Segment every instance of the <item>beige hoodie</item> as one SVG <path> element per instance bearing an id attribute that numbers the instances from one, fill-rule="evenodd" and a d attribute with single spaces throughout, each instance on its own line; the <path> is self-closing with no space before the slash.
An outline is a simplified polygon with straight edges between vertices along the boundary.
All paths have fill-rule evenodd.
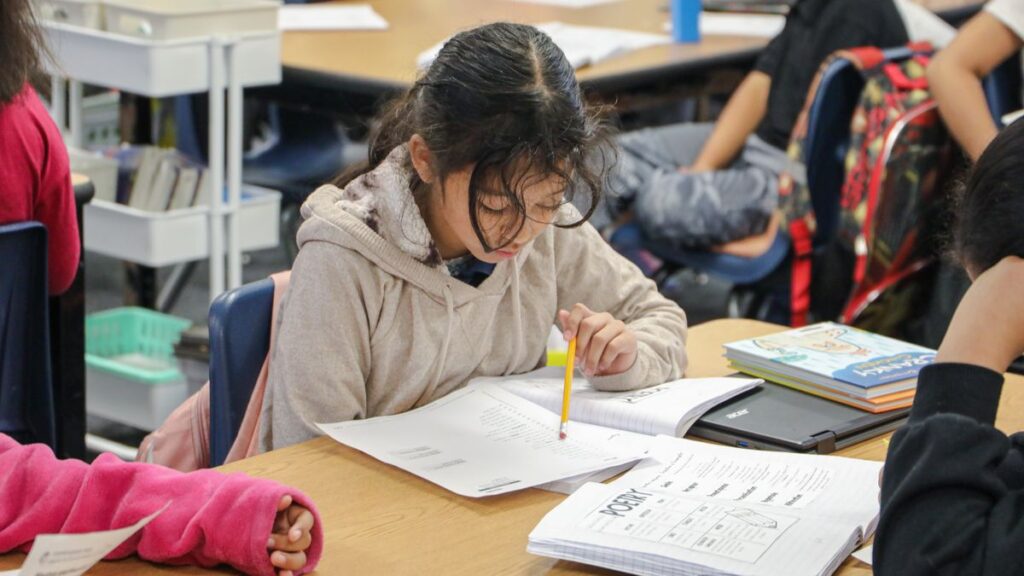
<path id="1" fill-rule="evenodd" d="M 590 379 L 596 387 L 612 391 L 638 388 L 680 377 L 686 367 L 684 311 L 658 293 L 655 284 L 608 246 L 590 224 L 568 230 L 550 226 L 511 260 L 502 261 L 478 288 L 452 278 L 441 260 L 410 192 L 408 153 L 399 147 L 377 168 L 342 189 L 325 185 L 311 195 L 301 210 L 306 220 L 297 234 L 301 249 L 293 267 L 290 288 L 283 299 L 260 431 L 260 447 L 265 450 L 283 447 L 321 435 L 314 424 L 401 413 L 428 403 L 464 386 L 471 377 L 524 373 L 544 365 L 547 338 L 558 311 L 582 302 L 594 311 L 606 311 L 627 323 L 638 334 L 638 360 L 625 373 Z M 564 217 L 576 214 L 569 206 Z"/>

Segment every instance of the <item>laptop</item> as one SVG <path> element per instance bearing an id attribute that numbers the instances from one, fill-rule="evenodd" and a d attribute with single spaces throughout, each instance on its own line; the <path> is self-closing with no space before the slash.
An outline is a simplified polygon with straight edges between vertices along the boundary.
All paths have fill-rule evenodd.
<path id="1" fill-rule="evenodd" d="M 718 406 L 701 417 L 689 430 L 687 434 L 725 444 L 758 449 L 825 454 L 880 435 L 898 428 L 907 420 L 910 408 L 904 408 L 878 414 L 874 414 L 765 381 L 761 386 Z"/>

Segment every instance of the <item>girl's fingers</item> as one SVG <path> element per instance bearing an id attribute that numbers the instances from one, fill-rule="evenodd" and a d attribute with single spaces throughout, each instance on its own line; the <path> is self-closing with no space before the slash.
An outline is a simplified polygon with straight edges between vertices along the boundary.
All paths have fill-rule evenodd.
<path id="1" fill-rule="evenodd" d="M 606 346 L 598 368 L 599 373 L 603 373 L 613 366 L 617 359 L 624 354 L 628 352 L 633 345 L 623 325 L 623 328 L 610 343 Z"/>
<path id="2" fill-rule="evenodd" d="M 292 496 L 286 494 L 286 495 L 282 496 L 281 500 L 278 502 L 277 509 L 278 512 L 284 511 L 289 508 L 292 504 Z"/>
<path id="3" fill-rule="evenodd" d="M 624 329 L 624 324 L 616 320 L 612 319 L 605 324 L 591 337 L 587 354 L 584 364 L 586 372 L 590 375 L 599 372 L 607 354 L 606 350 L 608 346 Z"/>
<path id="4" fill-rule="evenodd" d="M 314 518 L 312 513 L 306 508 L 299 506 L 293 506 L 289 511 L 289 517 L 292 523 L 287 535 L 291 541 L 298 541 L 304 534 L 308 536 L 314 524 Z"/>
<path id="5" fill-rule="evenodd" d="M 570 314 L 570 312 L 566 310 L 559 310 L 557 314 L 558 322 L 562 330 L 563 336 L 567 342 L 570 338 L 569 335 L 568 325 Z"/>
<path id="6" fill-rule="evenodd" d="M 607 314 L 595 314 L 584 318 L 580 323 L 576 334 L 577 346 L 576 344 L 577 359 L 581 361 L 581 370 L 590 370 L 592 366 L 586 361 L 589 357 L 589 351 L 594 335 L 598 333 L 610 320 L 611 316 Z"/>
<path id="7" fill-rule="evenodd" d="M 580 325 L 585 319 L 594 313 L 583 304 L 577 303 L 573 307 L 569 313 L 567 322 L 564 328 L 564 336 L 567 341 L 574 337 L 579 338 L 578 332 Z M 577 340 L 577 351 L 581 348 L 579 340 Z"/>
<path id="8" fill-rule="evenodd" d="M 306 556 L 304 552 L 299 552 L 289 553 L 278 550 L 272 553 L 270 557 L 272 565 L 283 570 L 297 570 L 303 567 L 306 563 Z"/>
<path id="9" fill-rule="evenodd" d="M 309 531 L 300 532 L 298 539 L 293 540 L 291 534 L 279 533 L 272 534 L 268 539 L 268 547 L 271 551 L 298 552 L 306 550 L 310 545 L 312 541 L 312 537 Z"/>

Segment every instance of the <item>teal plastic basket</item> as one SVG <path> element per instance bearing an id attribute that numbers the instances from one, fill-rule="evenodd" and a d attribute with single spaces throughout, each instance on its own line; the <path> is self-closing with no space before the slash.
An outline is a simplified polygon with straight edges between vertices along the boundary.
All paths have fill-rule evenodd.
<path id="1" fill-rule="evenodd" d="M 192 325 L 191 321 L 147 309 L 135 307 L 124 307 L 88 315 L 85 322 L 86 340 L 86 366 L 148 384 L 158 384 L 183 378 L 174 359 L 174 346 L 180 339 L 181 333 Z M 154 367 L 134 365 L 118 358 L 130 355 L 141 357 L 153 362 Z"/>

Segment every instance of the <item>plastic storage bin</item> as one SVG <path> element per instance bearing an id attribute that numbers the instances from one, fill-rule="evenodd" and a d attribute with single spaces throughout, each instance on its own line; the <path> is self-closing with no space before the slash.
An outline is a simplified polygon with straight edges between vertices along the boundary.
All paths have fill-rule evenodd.
<path id="1" fill-rule="evenodd" d="M 166 41 L 142 38 L 63 24 L 45 20 L 41 25 L 47 36 L 48 45 L 60 66 L 50 65 L 50 72 L 71 77 L 81 82 L 105 86 L 152 97 L 162 97 L 208 91 L 210 86 L 210 48 L 208 36 Z M 242 87 L 280 83 L 281 78 L 280 54 L 281 46 L 280 33 L 276 31 L 240 35 L 236 48 L 236 73 Z"/>
<path id="2" fill-rule="evenodd" d="M 262 0 L 105 0 L 105 28 L 110 32 L 157 40 L 166 40 L 223 34 L 276 31 L 279 3 Z"/>
<path id="3" fill-rule="evenodd" d="M 149 212 L 110 202 L 94 201 L 84 206 L 84 242 L 86 250 L 153 267 L 158 267 L 208 258 L 209 254 L 209 207 L 201 206 L 163 212 Z M 272 190 L 243 185 L 243 196 L 239 211 L 240 238 L 241 250 L 246 251 L 276 247 L 279 242 L 279 229 L 280 193 Z"/>
<path id="4" fill-rule="evenodd" d="M 103 7 L 99 0 L 36 0 L 37 13 L 41 19 L 77 26 L 94 29 L 100 29 L 103 25 Z"/>
<path id="5" fill-rule="evenodd" d="M 86 407 L 88 413 L 144 430 L 153 430 L 161 424 L 171 412 L 187 398 L 188 390 L 185 378 L 179 369 L 173 350 L 182 332 L 193 323 L 187 320 L 146 309 L 128 307 L 92 314 L 86 317 L 86 359 L 87 382 Z"/>

